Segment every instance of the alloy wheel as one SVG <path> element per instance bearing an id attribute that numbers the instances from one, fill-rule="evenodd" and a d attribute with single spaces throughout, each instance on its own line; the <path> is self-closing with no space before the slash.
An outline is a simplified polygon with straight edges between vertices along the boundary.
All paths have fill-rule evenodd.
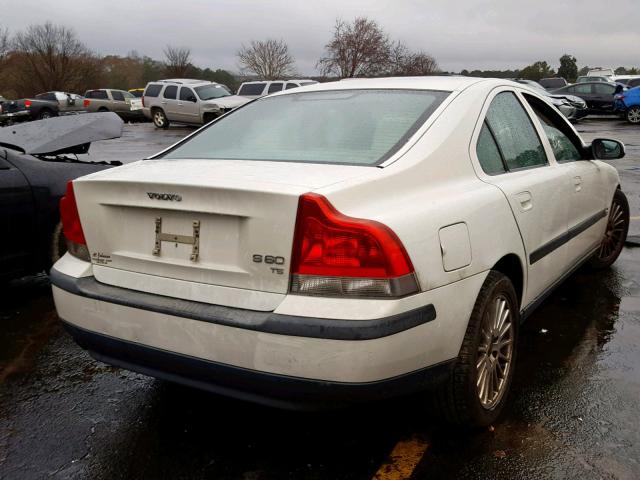
<path id="1" fill-rule="evenodd" d="M 513 357 L 514 337 L 513 317 L 510 303 L 507 297 L 499 294 L 493 301 L 485 313 L 480 333 L 481 337 L 476 358 L 476 386 L 478 397 L 483 408 L 490 410 L 498 404 L 505 393 Z"/>
<path id="2" fill-rule="evenodd" d="M 627 118 L 630 123 L 634 123 L 635 124 L 640 123 L 640 107 L 633 107 L 628 111 L 627 116 Z"/>
<path id="3" fill-rule="evenodd" d="M 165 120 L 164 115 L 162 112 L 158 111 L 156 111 L 154 115 L 154 122 L 156 125 L 156 126 L 160 127 L 164 126 Z"/>
<path id="4" fill-rule="evenodd" d="M 625 219 L 624 215 L 624 211 L 620 204 L 614 199 L 610 211 L 608 219 L 606 231 L 598 251 L 598 257 L 601 259 L 606 259 L 616 252 L 621 242 L 624 242 Z"/>

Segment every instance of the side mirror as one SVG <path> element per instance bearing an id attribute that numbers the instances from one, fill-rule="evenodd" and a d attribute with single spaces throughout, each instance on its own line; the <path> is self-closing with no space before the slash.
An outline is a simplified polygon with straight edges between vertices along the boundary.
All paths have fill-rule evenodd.
<path id="1" fill-rule="evenodd" d="M 194 103 L 198 101 L 197 100 L 195 96 L 192 95 L 188 97 L 187 100 Z"/>
<path id="2" fill-rule="evenodd" d="M 593 159 L 610 160 L 622 158 L 625 156 L 625 148 L 623 143 L 616 140 L 608 139 L 601 139 L 600 138 L 592 140 L 591 147 Z"/>

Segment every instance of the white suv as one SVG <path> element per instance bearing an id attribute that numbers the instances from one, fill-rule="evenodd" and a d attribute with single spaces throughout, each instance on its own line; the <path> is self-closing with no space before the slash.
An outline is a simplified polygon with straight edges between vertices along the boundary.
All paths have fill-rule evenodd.
<path id="1" fill-rule="evenodd" d="M 298 79 L 294 80 L 285 80 L 263 81 L 252 81 L 242 83 L 238 91 L 237 95 L 251 99 L 257 98 L 284 90 L 310 85 L 318 83 L 317 81 L 306 79 Z"/>
<path id="2" fill-rule="evenodd" d="M 249 99 L 230 94 L 228 90 L 224 85 L 208 81 L 193 79 L 170 79 L 147 83 L 142 99 L 144 115 L 152 120 L 156 128 L 168 128 L 171 122 L 196 125 L 203 125 L 231 110 L 247 103 Z"/>

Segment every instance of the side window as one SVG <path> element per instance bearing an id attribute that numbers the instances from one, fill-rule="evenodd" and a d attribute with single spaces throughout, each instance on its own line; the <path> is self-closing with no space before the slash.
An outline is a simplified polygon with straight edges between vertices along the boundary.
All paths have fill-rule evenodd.
<path id="1" fill-rule="evenodd" d="M 298 88 L 296 87 L 300 86 L 294 83 L 288 82 L 285 87 L 286 90 L 294 88 Z"/>
<path id="2" fill-rule="evenodd" d="M 476 148 L 477 157 L 484 172 L 490 175 L 500 174 L 506 172 L 501 155 L 495 140 L 488 126 L 486 121 L 485 121 L 480 132 Z"/>
<path id="3" fill-rule="evenodd" d="M 565 122 L 553 108 L 537 98 L 527 94 L 523 94 L 525 98 L 537 116 L 549 141 L 555 157 L 558 162 L 582 160 L 582 156 L 578 147 L 581 143 Z"/>
<path id="4" fill-rule="evenodd" d="M 492 132 L 499 149 L 503 156 L 507 169 L 512 170 L 540 166 L 548 164 L 542 144 L 527 113 L 516 96 L 513 92 L 502 92 L 495 96 L 486 115 L 486 121 Z"/>
<path id="5" fill-rule="evenodd" d="M 111 93 L 113 100 L 118 101 L 124 101 L 124 96 L 122 92 L 114 90 L 112 90 Z"/>
<path id="6" fill-rule="evenodd" d="M 280 91 L 283 89 L 283 83 L 281 82 L 275 82 L 270 84 L 268 90 L 268 94 L 269 94 Z"/>
<path id="7" fill-rule="evenodd" d="M 144 96 L 155 97 L 157 97 L 161 91 L 162 85 L 158 84 L 149 84 L 147 87 L 145 93 L 144 91 Z"/>
<path id="8" fill-rule="evenodd" d="M 591 84 L 578 84 L 573 87 L 574 89 L 573 93 L 580 94 L 591 94 Z"/>
<path id="9" fill-rule="evenodd" d="M 602 83 L 600 84 L 595 84 L 594 87 L 595 93 L 598 94 L 610 95 L 614 94 L 615 88 L 614 86 L 608 84 Z"/>
<path id="10" fill-rule="evenodd" d="M 638 79 L 633 79 L 629 80 L 628 85 L 631 87 L 635 87 L 640 86 L 640 78 L 636 78 Z"/>
<path id="11" fill-rule="evenodd" d="M 169 99 L 176 99 L 177 95 L 177 86 L 173 85 L 170 85 L 166 87 L 164 92 L 163 97 Z"/>
<path id="12" fill-rule="evenodd" d="M 181 87 L 180 92 L 179 99 L 183 101 L 193 101 L 191 100 L 195 98 L 195 95 L 191 89 L 187 87 Z"/>

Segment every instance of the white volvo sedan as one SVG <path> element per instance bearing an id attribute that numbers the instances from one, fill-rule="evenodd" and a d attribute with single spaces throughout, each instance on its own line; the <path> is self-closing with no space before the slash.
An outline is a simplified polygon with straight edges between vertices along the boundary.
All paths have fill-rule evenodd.
<path id="1" fill-rule="evenodd" d="M 616 169 L 598 160 L 622 158 L 625 146 L 615 140 L 599 139 L 587 145 L 548 100 L 523 85 L 501 80 L 443 77 L 350 80 L 304 87 L 256 100 L 220 118 L 152 158 L 73 180 L 61 202 L 61 214 L 70 252 L 56 263 L 50 275 L 58 314 L 73 337 L 97 359 L 113 365 L 235 397 L 285 407 L 320 407 L 425 390 L 449 421 L 479 426 L 493 422 L 503 408 L 514 372 L 519 325 L 561 281 L 586 262 L 594 268 L 608 268 L 620 254 L 628 230 L 629 210 Z"/>

